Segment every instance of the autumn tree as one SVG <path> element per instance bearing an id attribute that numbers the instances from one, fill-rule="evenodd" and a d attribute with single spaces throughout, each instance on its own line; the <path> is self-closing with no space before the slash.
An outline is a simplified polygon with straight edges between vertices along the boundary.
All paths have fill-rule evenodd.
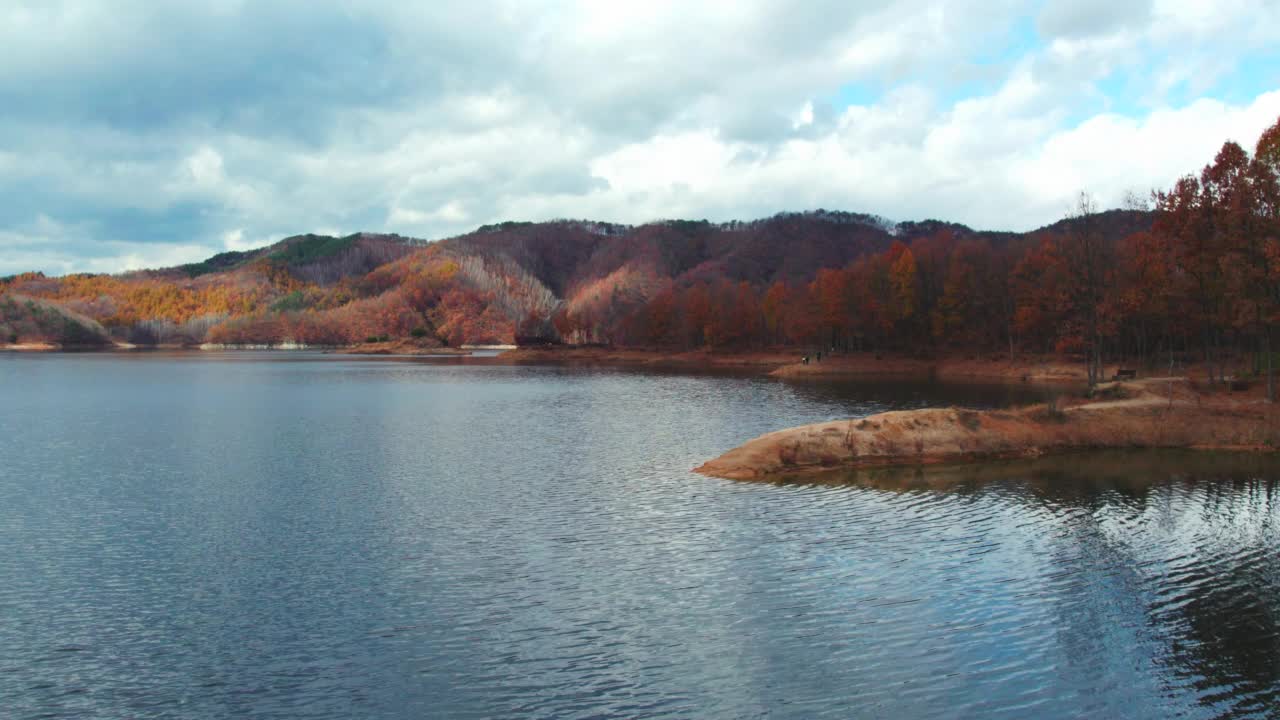
<path id="1" fill-rule="evenodd" d="M 916 318 L 920 296 L 920 285 L 915 257 L 911 249 L 898 242 L 889 250 L 890 311 L 900 330 L 905 330 L 905 334 L 909 334 Z"/>
<path id="2" fill-rule="evenodd" d="M 1263 299 L 1263 350 L 1267 380 L 1267 397 L 1270 402 L 1275 402 L 1275 389 L 1272 329 L 1276 321 L 1280 319 L 1280 119 L 1264 131 L 1257 144 L 1250 171 L 1255 203 L 1257 243 L 1262 249 L 1266 259 L 1262 264 L 1261 280 L 1265 287 L 1260 294 Z"/>
<path id="3" fill-rule="evenodd" d="M 781 281 L 776 281 L 769 287 L 761 301 L 761 305 L 764 327 L 770 344 L 780 344 L 783 340 L 783 334 L 789 290 L 786 284 Z"/>

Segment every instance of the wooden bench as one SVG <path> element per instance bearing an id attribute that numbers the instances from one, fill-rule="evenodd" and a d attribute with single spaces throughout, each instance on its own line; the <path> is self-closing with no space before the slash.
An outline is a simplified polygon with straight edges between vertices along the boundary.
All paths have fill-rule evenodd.
<path id="1" fill-rule="evenodd" d="M 1117 370 L 1113 378 L 1114 381 L 1129 379 L 1136 379 L 1137 370 L 1132 369 L 1124 369 L 1122 368 Z"/>

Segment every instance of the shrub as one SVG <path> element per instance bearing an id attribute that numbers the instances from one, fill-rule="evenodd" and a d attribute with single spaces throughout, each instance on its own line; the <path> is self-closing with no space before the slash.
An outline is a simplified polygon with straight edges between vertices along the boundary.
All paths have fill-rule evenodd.
<path id="1" fill-rule="evenodd" d="M 426 328 L 420 326 L 413 328 L 410 332 L 410 336 L 414 338 L 422 338 L 427 336 L 428 332 Z"/>

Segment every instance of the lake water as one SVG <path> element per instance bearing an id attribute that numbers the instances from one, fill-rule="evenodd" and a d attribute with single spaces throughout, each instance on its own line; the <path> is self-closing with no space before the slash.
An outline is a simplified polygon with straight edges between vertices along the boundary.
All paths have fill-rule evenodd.
<path id="1" fill-rule="evenodd" d="M 1024 390 L 894 384 L 788 384 L 755 377 L 667 374 L 283 354 L 0 356 L 0 716 L 7 718 L 415 718 L 1218 717 L 1280 717 L 1280 468 L 1248 456 L 1119 454 L 921 474 L 826 478 L 804 483 L 735 483 L 696 476 L 688 469 L 758 434 L 792 425 L 933 403 L 994 405 L 1027 398 Z"/>

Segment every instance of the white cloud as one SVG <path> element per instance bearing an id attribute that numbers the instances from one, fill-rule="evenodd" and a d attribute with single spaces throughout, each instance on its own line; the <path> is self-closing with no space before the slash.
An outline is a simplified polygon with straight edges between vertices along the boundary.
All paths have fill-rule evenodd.
<path id="1" fill-rule="evenodd" d="M 423 211 L 411 208 L 394 206 L 388 219 L 388 224 L 395 226 L 413 225 L 418 226 L 439 222 L 441 223 L 454 224 L 466 221 L 469 215 L 462 204 L 456 200 L 452 200 L 430 211 Z"/>
<path id="2" fill-rule="evenodd" d="M 1275 94 L 1209 98 L 1218 82 L 1239 72 L 1247 52 L 1280 44 L 1280 6 L 1263 0 L 1154 0 L 1145 4 L 1049 1 L 1037 19 L 1015 0 L 910 0 L 873 2 L 753 0 L 710 3 L 640 2 L 409 4 L 378 0 L 358 5 L 284 0 L 280 3 L 51 0 L 0 8 L 0 94 L 14 98 L 0 124 L 0 265 L 7 269 L 111 269 L 263 244 L 291 234 L 335 228 L 441 237 L 497 220 L 578 217 L 634 222 L 663 217 L 751 218 L 786 209 L 842 208 L 906 219 L 941 217 L 989 228 L 1025 229 L 1054 221 L 1078 189 L 1092 189 L 1105 204 L 1122 189 L 1161 187 L 1204 164 L 1227 136 L 1248 144 L 1280 114 Z M 867 97 L 847 109 L 835 100 L 851 85 Z M 1099 84 L 1123 73 L 1134 78 L 1120 94 Z M 1037 26 L 1041 45 L 1027 48 L 1019 35 Z"/>
<path id="3" fill-rule="evenodd" d="M 1184 107 L 1159 109 L 1140 120 L 1113 115 L 1101 115 L 1090 119 L 1076 127 L 1050 136 L 1037 151 L 1014 170 L 1043 207 L 1056 202 L 1074 189 L 1088 189 L 1109 205 L 1117 205 L 1126 190 L 1135 189 L 1167 189 L 1178 176 L 1195 173 L 1211 160 L 1224 142 L 1232 139 L 1251 151 L 1262 131 L 1280 119 L 1280 90 L 1263 94 L 1247 106 L 1231 106 L 1214 100 L 1201 100 Z M 1113 170 L 1119 160 L 1126 170 L 1120 174 Z"/>
<path id="4" fill-rule="evenodd" d="M 167 244 L 163 245 L 120 242 L 112 242 L 108 244 L 112 253 L 110 257 L 96 259 L 90 263 L 89 270 L 93 272 L 111 272 L 175 266 L 200 261 L 209 257 L 219 250 L 200 244 Z"/>
<path id="5" fill-rule="evenodd" d="M 262 246 L 263 242 L 247 239 L 243 228 L 238 228 L 228 231 L 222 234 L 222 245 L 225 250 L 232 251 L 243 251 Z"/>
<path id="6" fill-rule="evenodd" d="M 32 223 L 12 229 L 0 229 L 0 276 L 35 270 L 51 274 L 82 272 L 100 273 L 173 266 L 201 260 L 221 250 L 218 246 L 191 242 L 149 243 L 115 239 L 94 239 L 85 246 L 85 240 L 93 235 L 90 225 L 69 223 L 40 213 Z"/>
<path id="7" fill-rule="evenodd" d="M 918 116 L 912 125 L 924 141 L 903 143 L 861 142 L 862 134 L 880 120 L 881 108 L 851 111 L 840 128 L 818 139 L 794 139 L 759 160 L 743 163 L 738 156 L 748 148 L 704 132 L 659 137 L 629 146 L 600 159 L 592 168 L 610 182 L 611 191 L 589 199 L 591 206 L 621 220 L 636 221 L 677 214 L 702 217 L 708 207 L 716 220 L 761 212 L 760 198 L 770 198 L 775 209 L 824 206 L 866 209 L 904 220 L 938 216 L 983 228 L 1029 230 L 1060 218 L 1077 192 L 1088 190 L 1109 206 L 1118 206 L 1127 190 L 1165 189 L 1180 175 L 1199 170 L 1228 138 L 1250 147 L 1264 128 L 1280 119 L 1280 91 L 1265 94 L 1244 107 L 1205 100 L 1180 108 L 1162 108 L 1139 120 L 1104 114 L 1059 131 L 1050 123 L 1020 115 L 1027 92 L 1017 88 L 1007 93 L 1018 99 L 1007 102 L 999 92 L 979 109 L 966 105 L 942 116 Z M 549 216 L 567 213 L 561 202 L 526 205 L 523 209 Z M 891 119 L 900 127 L 913 121 L 897 113 Z"/>
<path id="8" fill-rule="evenodd" d="M 224 180 L 223 163 L 222 157 L 214 149 L 203 147 L 187 158 L 185 164 L 191 179 L 197 186 L 207 186 L 219 184 Z"/>

